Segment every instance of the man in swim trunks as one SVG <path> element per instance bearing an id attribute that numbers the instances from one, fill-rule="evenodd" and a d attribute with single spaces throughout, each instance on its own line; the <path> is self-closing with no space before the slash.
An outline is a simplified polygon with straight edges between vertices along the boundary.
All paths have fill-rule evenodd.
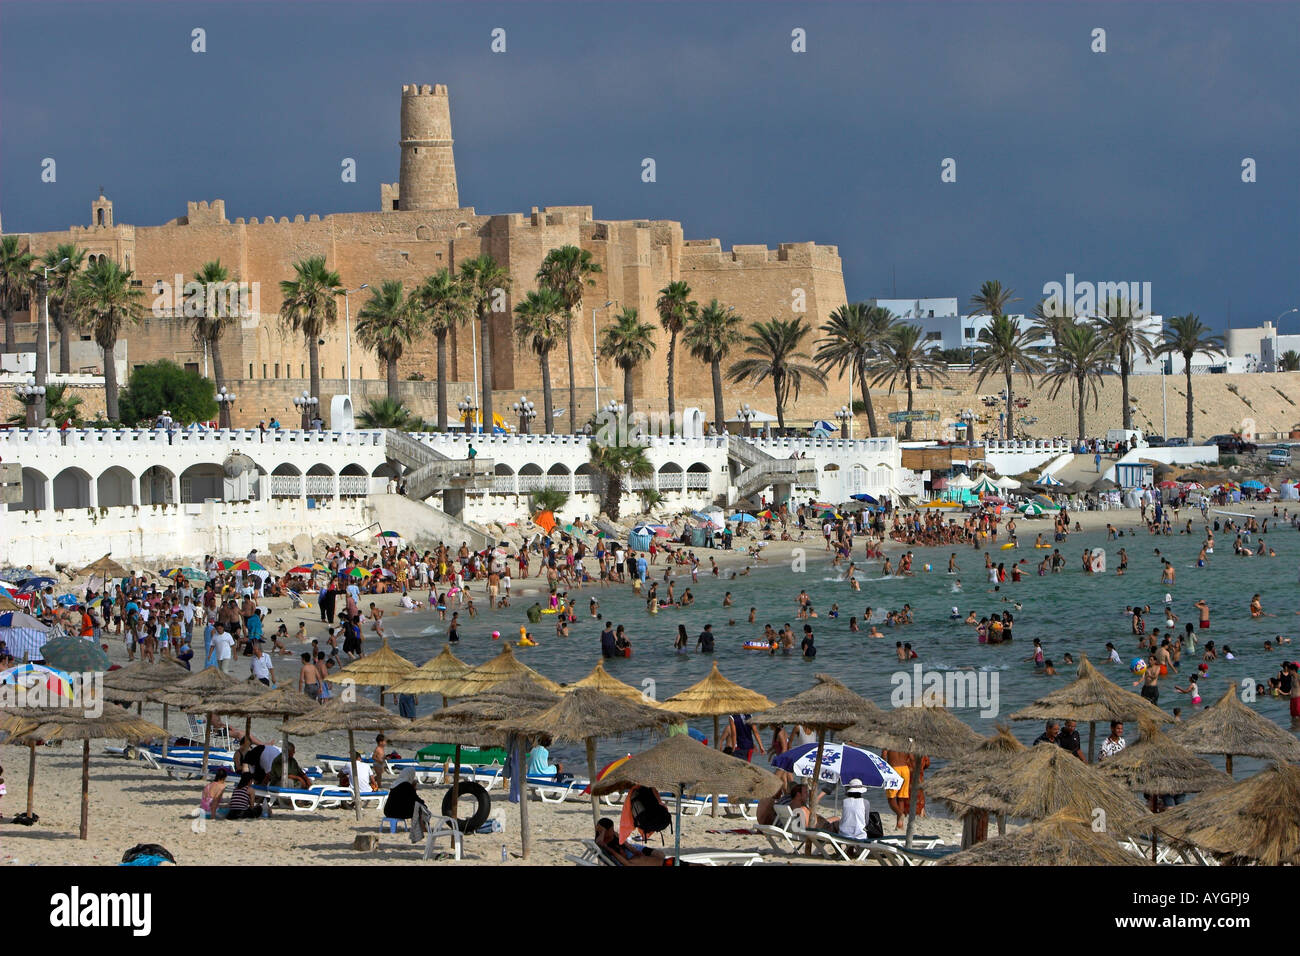
<path id="1" fill-rule="evenodd" d="M 900 776 L 903 782 L 899 789 L 887 789 L 886 794 L 890 808 L 896 815 L 896 830 L 903 830 L 908 810 L 913 757 L 911 755 L 889 750 L 882 750 L 880 754 Z"/>
<path id="2" fill-rule="evenodd" d="M 1200 599 L 1195 602 L 1194 606 L 1198 609 L 1199 615 L 1199 625 L 1200 629 L 1209 629 L 1210 625 L 1210 608 L 1204 599 Z"/>

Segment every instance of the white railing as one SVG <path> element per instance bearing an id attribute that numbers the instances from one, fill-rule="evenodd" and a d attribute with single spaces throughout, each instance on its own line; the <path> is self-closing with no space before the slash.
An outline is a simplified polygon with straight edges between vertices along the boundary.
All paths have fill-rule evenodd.
<path id="1" fill-rule="evenodd" d="M 661 472 L 657 474 L 657 489 L 667 491 L 682 491 L 685 485 L 685 477 L 683 473 L 679 472 Z"/>
<path id="2" fill-rule="evenodd" d="M 320 444 L 350 446 L 383 447 L 385 434 L 379 430 L 340 432 L 325 431 L 279 430 L 262 432 L 258 429 L 201 429 L 173 428 L 170 435 L 172 445 L 281 444 Z M 23 429 L 0 430 L 0 444 L 65 445 L 137 445 L 141 444 L 168 445 L 168 431 L 164 429 L 116 428 L 70 428 L 65 436 L 57 429 Z"/>
<path id="3" fill-rule="evenodd" d="M 522 493 L 543 490 L 548 487 L 548 476 L 542 475 L 517 475 L 519 493 Z"/>
<path id="4" fill-rule="evenodd" d="M 710 483 L 710 475 L 707 473 L 695 472 L 688 472 L 686 475 L 686 490 L 708 490 Z"/>
<path id="5" fill-rule="evenodd" d="M 311 497 L 332 497 L 335 492 L 335 476 L 309 475 L 304 477 L 306 482 L 306 496 Z"/>
<path id="6" fill-rule="evenodd" d="M 573 485 L 575 493 L 594 493 L 599 491 L 601 486 L 600 480 L 597 476 L 589 474 L 577 474 L 573 476 Z"/>
<path id="7" fill-rule="evenodd" d="M 292 475 L 270 475 L 270 481 L 271 497 L 276 498 L 299 498 L 304 496 L 302 481 L 302 476 Z"/>
<path id="8" fill-rule="evenodd" d="M 516 489 L 516 475 L 494 475 L 492 481 L 492 490 L 497 493 L 514 493 Z"/>
<path id="9" fill-rule="evenodd" d="M 338 477 L 340 495 L 346 497 L 363 497 L 369 494 L 370 480 L 368 476 L 350 475 L 342 475 Z"/>

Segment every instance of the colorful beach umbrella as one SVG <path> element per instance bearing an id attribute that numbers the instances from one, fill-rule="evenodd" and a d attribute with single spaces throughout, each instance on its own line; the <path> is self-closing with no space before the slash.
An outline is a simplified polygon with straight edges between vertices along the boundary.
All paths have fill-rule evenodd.
<path id="1" fill-rule="evenodd" d="M 1037 484 L 1047 486 L 1058 486 L 1064 483 L 1053 476 L 1049 474 L 1042 476 L 1037 480 Z"/>
<path id="2" fill-rule="evenodd" d="M 1020 505 L 1017 509 L 1020 513 L 1026 516 L 1039 516 L 1043 514 L 1045 510 L 1042 506 L 1035 502 L 1031 501 Z"/>
<path id="3" fill-rule="evenodd" d="M 904 783 L 903 778 L 882 758 L 871 751 L 843 744 L 831 743 L 824 744 L 820 769 L 816 763 L 817 743 L 809 743 L 784 752 L 772 760 L 772 765 L 799 777 L 811 778 L 830 783 L 859 779 L 865 787 L 900 789 Z"/>
<path id="4" fill-rule="evenodd" d="M 366 569 L 358 566 L 350 569 L 346 574 L 346 576 L 361 579 L 370 577 L 372 573 Z"/>
<path id="5" fill-rule="evenodd" d="M 380 538 L 401 538 L 402 536 L 399 532 L 391 530 L 387 531 L 382 531 L 376 534 L 375 537 Z"/>
<path id="6" fill-rule="evenodd" d="M 74 700 L 75 692 L 69 676 L 62 671 L 45 665 L 25 663 L 0 671 L 0 684 L 20 687 L 29 692 L 39 691 L 44 697 L 46 702 L 52 703 L 59 699 Z M 29 706 L 41 704 L 28 703 Z"/>
<path id="7" fill-rule="evenodd" d="M 79 602 L 78 598 L 72 594 L 64 594 L 56 597 L 56 603 L 64 607 L 75 607 Z"/>
<path id="8" fill-rule="evenodd" d="M 752 522 L 756 522 L 758 519 L 752 514 L 742 512 L 733 515 L 728 518 L 728 521 L 741 522 L 741 523 Z"/>
<path id="9" fill-rule="evenodd" d="M 232 565 L 231 570 L 246 572 L 264 572 L 269 573 L 267 568 L 255 561 L 242 560 Z"/>
<path id="10" fill-rule="evenodd" d="M 5 642 L 8 652 L 16 659 L 41 659 L 41 650 L 49 637 L 49 629 L 36 618 L 26 613 L 15 611 L 0 612 L 0 640 Z"/>
<path id="11" fill-rule="evenodd" d="M 169 579 L 174 579 L 177 577 L 182 577 L 190 581 L 194 581 L 203 582 L 207 580 L 207 576 L 205 572 L 199 570 L 191 567 L 174 567 L 158 571 L 159 576 Z"/>
<path id="12" fill-rule="evenodd" d="M 46 641 L 42 648 L 41 656 L 48 666 L 67 672 L 79 672 L 83 673 L 107 671 L 112 665 L 108 656 L 95 641 L 84 639 L 78 636 L 66 634 Z"/>

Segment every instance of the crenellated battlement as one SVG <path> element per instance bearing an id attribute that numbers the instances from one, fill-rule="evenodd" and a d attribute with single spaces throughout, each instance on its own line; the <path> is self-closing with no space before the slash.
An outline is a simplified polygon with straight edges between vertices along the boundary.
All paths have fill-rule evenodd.
<path id="1" fill-rule="evenodd" d="M 438 84 L 434 85 L 424 84 L 403 84 L 402 91 L 403 96 L 436 96 L 445 98 L 448 97 L 448 87 L 444 84 Z"/>
<path id="2" fill-rule="evenodd" d="M 218 199 L 210 201 L 187 202 L 186 222 L 190 225 L 209 224 L 228 224 L 225 212 L 224 200 Z"/>

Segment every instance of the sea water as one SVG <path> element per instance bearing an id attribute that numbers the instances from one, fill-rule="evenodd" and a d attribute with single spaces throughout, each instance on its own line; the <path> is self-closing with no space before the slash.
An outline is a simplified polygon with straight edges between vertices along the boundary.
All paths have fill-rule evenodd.
<path id="1" fill-rule="evenodd" d="M 1073 679 L 1075 667 L 1062 662 L 1067 651 L 1078 661 L 1084 654 L 1111 680 L 1136 693 L 1128 662 L 1141 654 L 1125 606 L 1151 605 L 1145 628 L 1165 633 L 1164 596 L 1171 593 L 1179 633 L 1187 622 L 1197 623 L 1196 599 L 1209 602 L 1212 628 L 1196 631 L 1197 652 L 1184 651 L 1180 671 L 1161 679 L 1159 706 L 1168 713 L 1180 706 L 1184 721 L 1197 713 L 1188 695 L 1175 692 L 1197 668 L 1206 640 L 1213 640 L 1220 655 L 1199 683 L 1205 708 L 1232 685 L 1267 683 L 1285 660 L 1300 659 L 1300 603 L 1295 600 L 1300 534 L 1284 526 L 1265 536 L 1277 558 L 1235 557 L 1230 534 L 1220 532 L 1206 568 L 1195 567 L 1203 533 L 1150 536 L 1144 529 L 1107 541 L 1105 532 L 1074 533 L 1053 545 L 1066 559 L 1062 573 L 1038 576 L 1037 564 L 1052 551 L 1032 547 L 1039 524 L 1023 521 L 1018 550 L 914 547 L 914 568 L 934 567 L 907 577 L 881 578 L 882 562 L 858 563 L 859 592 L 852 591 L 819 538 L 808 540 L 804 571 L 775 560 L 753 564 L 748 576 L 710 575 L 707 549 L 695 550 L 703 563 L 698 584 L 691 584 L 689 569 L 675 566 L 675 595 L 690 588 L 697 601 L 692 608 L 665 608 L 651 616 L 629 585 L 587 586 L 570 594 L 579 618 L 566 639 L 556 636 L 554 614 L 529 627 L 540 645 L 513 649 L 521 661 L 561 684 L 579 680 L 600 660 L 599 636 L 605 620 L 626 626 L 634 656 L 603 661 L 609 673 L 661 702 L 705 677 L 715 661 L 723 675 L 778 702 L 812 686 L 815 673 L 826 672 L 886 709 L 902 673 L 911 675 L 917 662 L 925 669 L 970 669 L 997 676 L 996 713 L 985 717 L 974 701 L 952 712 L 985 736 L 1005 722 L 1026 743 L 1042 732 L 1041 721 L 1010 721 L 1011 713 Z M 511 609 L 481 612 L 474 620 L 461 613 L 461 641 L 452 651 L 473 666 L 500 652 L 493 630 L 514 642 L 529 608 L 545 588 L 545 578 L 515 579 Z M 426 610 L 403 614 L 390 610 L 384 619 L 393 649 L 417 664 L 432 658 L 445 644 L 445 626 Z M 1012 643 L 980 645 L 974 628 L 961 622 L 972 609 L 979 618 L 1010 609 L 1015 623 Z M 761 637 L 767 623 L 778 629 L 789 622 L 797 639 L 791 656 L 743 650 L 744 641 Z M 1287 700 L 1262 697 L 1247 706 L 1285 728 L 1289 726 Z M 600 761 L 647 746 L 645 738 L 601 740 Z M 1080 567 L 1084 548 L 1105 548 L 1108 573 L 1085 575 Z M 984 568 L 985 553 L 1008 567 L 1008 580 L 995 593 Z M 1059 674 L 1047 677 L 1032 664 L 1033 638 L 1039 638 Z M 885 627 L 884 614 L 907 603 L 913 608 L 913 625 Z M 552 747 L 569 768 L 585 773 L 582 748 Z M 695 638 L 711 622 L 717 643 L 713 656 L 695 652 Z M 818 656 L 805 661 L 798 650 L 805 623 L 813 628 Z M 807 589 L 819 617 L 798 620 L 796 596 Z M 1174 586 L 1162 584 L 1157 548 L 1177 571 Z M 673 653 L 677 624 L 686 625 L 691 653 Z M 903 663 L 896 658 L 896 641 L 910 642 L 920 661 Z M 1257 591 L 1269 617 L 1251 620 L 1247 605 Z M 422 716 L 442 703 L 436 695 L 425 695 L 416 711 Z M 1297 640 L 1267 653 L 1262 645 L 1280 634 Z M 1009 566 L 1023 558 L 1023 581 L 1011 583 Z M 1106 641 L 1114 643 L 1123 664 L 1107 664 Z M 664 595 L 662 560 L 648 571 Z M 713 719 L 705 717 L 691 723 L 712 739 Z M 1128 572 L 1118 576 L 1120 546 L 1128 550 Z M 1234 763 L 1238 776 L 1257 765 L 1240 757 Z M 592 596 L 600 602 L 600 617 L 593 620 L 587 608 Z M 954 550 L 960 570 L 955 576 L 944 573 Z M 866 637 L 872 622 L 884 635 L 883 640 Z M 890 545 L 891 562 L 896 568 L 902 547 Z M 1125 736 L 1133 743 L 1140 729 L 1130 723 Z M 1230 645 L 1237 660 L 1223 660 L 1223 645 Z M 857 615 L 861 632 L 850 633 L 849 618 Z M 871 622 L 862 622 L 866 606 L 875 609 Z M 735 606 L 720 606 L 728 590 Z M 839 606 L 839 618 L 828 617 L 833 603 Z M 750 608 L 756 608 L 755 624 L 747 623 Z M 1098 744 L 1109 727 L 1097 727 Z"/>

